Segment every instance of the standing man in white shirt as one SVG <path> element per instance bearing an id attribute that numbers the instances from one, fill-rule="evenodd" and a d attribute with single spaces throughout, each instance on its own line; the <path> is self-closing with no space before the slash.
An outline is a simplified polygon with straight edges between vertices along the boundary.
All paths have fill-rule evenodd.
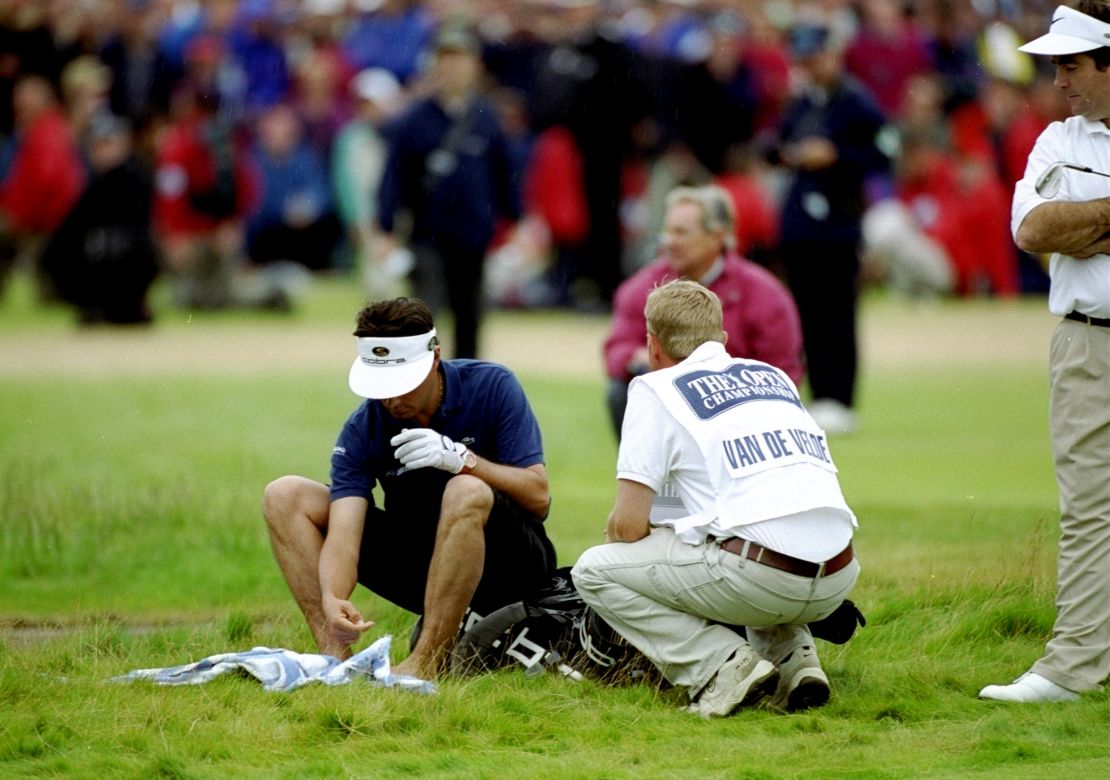
<path id="1" fill-rule="evenodd" d="M 678 279 L 651 292 L 645 308 L 649 371 L 631 382 L 617 463 L 618 493 L 605 530 L 607 543 L 585 551 L 571 572 L 583 599 L 611 626 L 653 662 L 668 681 L 687 690 L 693 711 L 705 717 L 722 717 L 773 692 L 772 705 L 791 711 L 825 704 L 830 692 L 807 623 L 828 616 L 850 593 L 860 570 L 851 545 L 856 519 L 843 498 L 824 433 L 803 407 L 796 386 L 783 371 L 766 363 L 730 357 L 725 350 L 721 303 L 714 293 L 696 282 Z M 669 482 L 690 514 L 683 517 L 651 517 L 653 498 Z M 727 626 L 745 626 L 746 638 Z"/>
<path id="2" fill-rule="evenodd" d="M 1012 211 L 1012 231 L 1018 247 L 1031 253 L 1051 253 L 1049 312 L 1062 318 L 1053 334 L 1050 355 L 1050 426 L 1061 512 L 1055 625 L 1043 657 L 1012 684 L 986 686 L 979 698 L 1013 702 L 1071 701 L 1082 692 L 1100 689 L 1110 675 L 1110 176 L 1110 62 L 1110 4 L 1088 0 L 1079 4 L 1088 14 L 1061 5 L 1054 13 L 1049 33 L 1019 48 L 1026 53 L 1050 56 L 1056 69 L 1055 85 L 1066 95 L 1073 117 L 1048 125 L 1032 149 L 1023 179 L 1016 185 Z"/>

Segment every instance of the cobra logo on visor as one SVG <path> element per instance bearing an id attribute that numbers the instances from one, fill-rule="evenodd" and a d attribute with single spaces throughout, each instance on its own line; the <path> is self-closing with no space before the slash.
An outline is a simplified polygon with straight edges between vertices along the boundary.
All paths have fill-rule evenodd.
<path id="1" fill-rule="evenodd" d="M 405 357 L 393 358 L 392 359 L 388 358 L 377 359 L 368 357 L 361 357 L 362 364 L 371 365 L 375 365 L 379 366 L 388 365 L 399 365 L 409 362 L 409 359 Z"/>

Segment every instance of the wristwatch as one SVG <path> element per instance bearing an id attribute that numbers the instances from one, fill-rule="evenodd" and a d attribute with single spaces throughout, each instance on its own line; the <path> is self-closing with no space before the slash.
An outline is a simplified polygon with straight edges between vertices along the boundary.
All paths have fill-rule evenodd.
<path id="1" fill-rule="evenodd" d="M 463 455 L 463 466 L 468 472 L 472 472 L 477 465 L 477 457 L 475 453 L 468 448 Z"/>

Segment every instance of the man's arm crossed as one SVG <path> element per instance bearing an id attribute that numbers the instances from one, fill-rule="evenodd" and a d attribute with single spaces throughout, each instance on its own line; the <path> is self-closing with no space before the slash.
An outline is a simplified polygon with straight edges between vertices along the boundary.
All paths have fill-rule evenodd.
<path id="1" fill-rule="evenodd" d="M 1110 231 L 1110 198 L 1101 198 L 1095 200 L 1079 202 L 1054 202 L 1041 204 L 1030 211 L 1023 220 L 1015 236 L 1016 244 L 1024 251 L 1033 253 L 1056 252 L 1079 258 L 1089 257 L 1094 254 L 1105 253 Z"/>

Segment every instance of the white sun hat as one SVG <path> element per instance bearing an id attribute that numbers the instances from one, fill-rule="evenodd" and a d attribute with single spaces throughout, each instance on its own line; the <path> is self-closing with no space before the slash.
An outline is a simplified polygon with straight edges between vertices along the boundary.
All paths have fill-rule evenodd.
<path id="1" fill-rule="evenodd" d="M 1048 33 L 1020 47 L 1019 51 L 1039 55 L 1059 56 L 1082 53 L 1103 47 L 1110 47 L 1110 23 L 1106 23 L 1061 4 L 1054 12 Z"/>
<path id="2" fill-rule="evenodd" d="M 389 70 L 374 67 L 366 69 L 358 73 L 351 82 L 351 90 L 360 99 L 374 102 L 381 106 L 388 108 L 393 106 L 401 96 L 402 87 L 394 75 Z"/>
<path id="3" fill-rule="evenodd" d="M 352 364 L 349 375 L 349 386 L 354 393 L 365 398 L 376 399 L 394 398 L 410 392 L 420 385 L 431 371 L 438 341 L 436 329 L 416 336 L 391 337 L 357 337 L 358 356 Z"/>

